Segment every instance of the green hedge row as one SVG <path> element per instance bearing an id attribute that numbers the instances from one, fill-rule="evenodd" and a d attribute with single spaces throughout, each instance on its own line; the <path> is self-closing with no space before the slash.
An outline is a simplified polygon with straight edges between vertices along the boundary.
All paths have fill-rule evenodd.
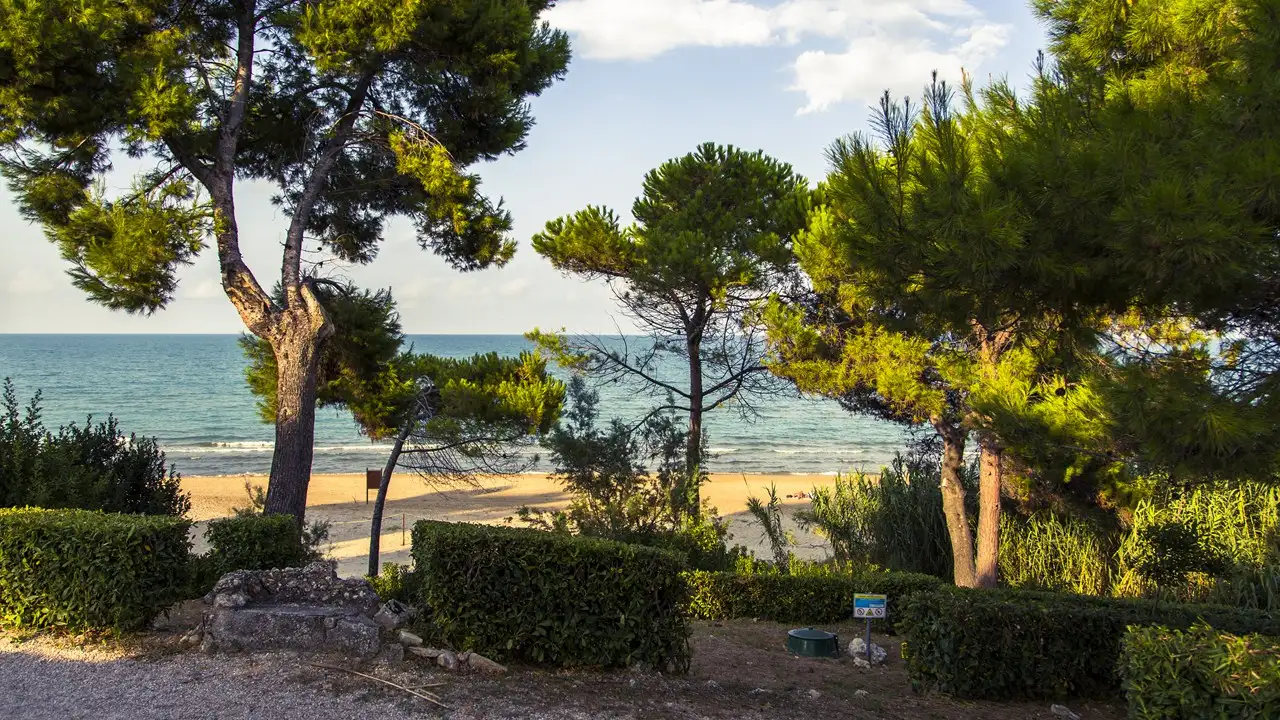
<path id="1" fill-rule="evenodd" d="M 258 570 L 305 566 L 308 561 L 299 526 L 291 515 L 243 515 L 213 520 L 208 523 L 204 536 L 211 548 L 203 555 L 192 557 L 192 595 L 201 595 L 209 591 L 223 574 L 237 570 Z"/>
<path id="2" fill-rule="evenodd" d="M 624 666 L 640 664 L 681 672 L 687 670 L 690 655 L 682 558 L 658 549 L 533 530 L 421 521 L 414 525 L 412 548 L 421 606 L 429 609 L 423 631 L 459 649 L 474 650 L 493 657 L 574 666 Z"/>
<path id="3" fill-rule="evenodd" d="M 10 627 L 127 630 L 140 628 L 161 611 L 182 598 L 189 586 L 189 522 L 176 517 L 108 514 L 93 510 L 0 509 L 0 623 Z"/>
<path id="4" fill-rule="evenodd" d="M 904 650 L 913 683 L 959 697 L 989 699 L 1107 696 L 1119 693 L 1118 667 L 1123 639 L 1129 626 L 1161 625 L 1183 629 L 1202 621 L 1227 632 L 1280 635 L 1280 619 L 1267 614 L 1223 606 L 1158 603 L 1154 601 L 1115 599 L 1015 590 L 962 590 L 953 588 L 915 595 L 906 604 L 896 625 L 905 637 Z"/>
<path id="5" fill-rule="evenodd" d="M 690 615 L 696 618 L 707 619 L 752 618 L 794 623 L 834 623 L 849 620 L 852 616 L 853 599 L 856 592 L 888 595 L 888 616 L 885 621 L 875 621 L 880 630 L 894 631 L 902 604 L 915 595 L 942 587 L 942 581 L 930 575 L 900 572 L 874 572 L 855 575 L 801 576 L 774 574 L 740 574 L 725 572 L 694 572 L 685 573 L 690 590 Z"/>
<path id="6" fill-rule="evenodd" d="M 1120 670 L 1132 720 L 1248 720 L 1280 717 L 1280 638 L 1255 635 L 1239 636 L 1218 632 L 1205 625 L 1198 625 L 1185 632 L 1164 627 L 1132 628 L 1124 639 Z"/>

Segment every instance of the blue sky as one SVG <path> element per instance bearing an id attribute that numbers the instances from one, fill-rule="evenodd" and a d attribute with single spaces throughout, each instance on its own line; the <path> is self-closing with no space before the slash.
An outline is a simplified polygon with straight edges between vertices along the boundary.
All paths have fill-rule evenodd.
<path id="1" fill-rule="evenodd" d="M 488 193 L 503 197 L 513 214 L 520 250 L 508 267 L 461 275 L 415 245 L 407 223 L 394 224 L 376 262 L 348 273 L 362 285 L 393 288 L 406 330 L 413 333 L 519 333 L 536 326 L 594 332 L 628 329 L 604 287 L 561 276 L 529 248 L 529 239 L 548 220 L 592 204 L 607 205 L 626 215 L 646 171 L 707 141 L 765 150 L 816 182 L 826 171 L 825 150 L 836 137 L 866 128 L 867 110 L 885 88 L 918 97 L 932 70 L 955 80 L 964 66 L 980 81 L 1002 76 L 1022 85 L 1046 36 L 1025 3 L 972 0 L 561 0 L 547 20 L 571 33 L 575 56 L 567 77 L 532 103 L 537 122 L 525 151 L 478 168 Z M 151 317 L 135 317 L 94 306 L 69 284 L 55 248 L 18 216 L 8 190 L 0 188 L 0 332 L 233 333 L 242 327 L 217 283 L 216 258 L 211 249 L 184 271 L 175 303 Z M 269 203 L 270 187 L 240 184 L 237 199 L 246 258 L 265 286 L 278 274 L 279 242 L 287 223 Z"/>

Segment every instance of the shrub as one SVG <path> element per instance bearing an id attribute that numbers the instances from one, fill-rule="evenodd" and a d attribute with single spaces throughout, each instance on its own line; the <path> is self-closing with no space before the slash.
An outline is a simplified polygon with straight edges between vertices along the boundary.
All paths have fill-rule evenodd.
<path id="1" fill-rule="evenodd" d="M 366 577 L 382 601 L 396 600 L 409 605 L 415 604 L 421 592 L 420 576 L 407 565 L 402 565 L 391 562 L 385 562 L 379 575 Z"/>
<path id="2" fill-rule="evenodd" d="M 161 610 L 182 598 L 188 583 L 189 522 L 178 518 L 112 514 L 79 510 L 22 509 L 0 509 L 0 622 L 10 627 L 127 630 L 141 628 Z"/>
<path id="3" fill-rule="evenodd" d="M 1160 627 L 1132 628 L 1124 638 L 1120 669 L 1129 709 L 1129 717 L 1135 720 L 1226 720 L 1280 717 L 1280 638 L 1257 635 L 1239 636 L 1218 632 L 1206 625 L 1197 625 L 1187 632 Z"/>
<path id="4" fill-rule="evenodd" d="M 83 427 L 73 424 L 59 428 L 56 434 L 47 431 L 41 420 L 40 394 L 36 394 L 25 409 L 20 409 L 12 383 L 6 378 L 0 398 L 0 507 L 37 506 L 47 508 L 75 508 L 122 513 L 133 513 L 182 516 L 190 509 L 189 497 L 181 491 L 179 475 L 166 462 L 165 456 L 154 439 L 124 434 L 113 416 L 95 425 L 90 418 Z"/>
<path id="5" fill-rule="evenodd" d="M 430 625 L 422 630 L 459 649 L 472 650 L 496 657 L 572 666 L 624 666 L 639 664 L 686 672 L 689 660 L 686 588 L 680 575 L 684 563 L 673 553 L 645 547 L 533 530 L 421 521 L 414 526 L 412 552 L 421 587 L 418 606 L 430 608 Z"/>
<path id="6" fill-rule="evenodd" d="M 860 473 L 836 478 L 833 487 L 815 487 L 811 508 L 796 515 L 802 526 L 813 528 L 831 543 L 835 558 L 843 566 L 878 566 L 897 571 L 924 573 L 950 580 L 953 572 L 950 538 L 943 513 L 940 486 L 940 448 L 917 442 L 906 455 L 898 454 L 889 467 L 882 468 L 878 477 Z M 974 482 L 976 468 L 970 467 L 965 472 L 965 482 Z"/>
<path id="7" fill-rule="evenodd" d="M 210 521 L 204 535 L 210 546 L 206 562 L 212 569 L 214 581 L 224 573 L 236 570 L 262 570 L 276 568 L 301 567 L 311 560 L 304 548 L 299 527 L 295 519 L 288 515 L 242 515 Z"/>
<path id="8" fill-rule="evenodd" d="M 690 615 L 696 618 L 707 619 L 753 618 L 796 623 L 834 623 L 851 619 L 855 593 L 874 593 L 888 595 L 888 618 L 875 622 L 883 631 L 896 628 L 899 607 L 913 595 L 939 588 L 943 583 L 937 578 L 917 573 L 869 572 L 856 574 L 806 575 L 788 575 L 772 573 L 693 572 L 685 573 L 690 589 Z"/>
<path id="9" fill-rule="evenodd" d="M 904 649 L 913 683 L 960 697 L 991 699 L 1114 695 L 1121 687 L 1116 670 L 1123 638 L 1129 626 L 1164 625 L 1184 629 L 1202 620 L 1229 632 L 1280 634 L 1280 620 L 1265 613 L 1222 606 L 1160 603 L 1148 600 L 1127 600 L 1019 590 L 964 590 L 952 588 L 912 596 L 902 609 L 896 625 L 905 637 Z"/>

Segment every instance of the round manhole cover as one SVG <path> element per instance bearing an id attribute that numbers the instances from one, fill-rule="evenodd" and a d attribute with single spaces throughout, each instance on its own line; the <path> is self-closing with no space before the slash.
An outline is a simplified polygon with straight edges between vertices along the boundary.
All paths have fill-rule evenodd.
<path id="1" fill-rule="evenodd" d="M 839 657 L 839 637 L 831 633 L 811 628 L 792 629 L 788 632 L 787 645 L 788 651 L 794 654 L 807 657 Z"/>

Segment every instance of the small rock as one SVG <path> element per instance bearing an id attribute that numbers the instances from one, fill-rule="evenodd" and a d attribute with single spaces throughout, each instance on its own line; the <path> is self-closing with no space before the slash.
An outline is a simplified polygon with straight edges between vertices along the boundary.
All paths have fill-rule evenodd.
<path id="1" fill-rule="evenodd" d="M 445 650 L 436 658 L 438 666 L 450 671 L 456 671 L 458 668 L 458 661 L 457 656 L 451 651 Z"/>
<path id="2" fill-rule="evenodd" d="M 770 691 L 764 688 L 758 688 L 751 690 L 749 694 L 754 695 L 760 695 L 769 693 Z"/>
<path id="3" fill-rule="evenodd" d="M 378 624 L 387 630 L 395 630 L 404 626 L 415 616 L 416 612 L 412 607 L 395 600 L 389 600 L 376 612 L 373 618 Z"/>
<path id="4" fill-rule="evenodd" d="M 855 691 L 854 696 L 861 699 L 869 696 L 869 692 L 864 689 L 859 689 Z"/>
<path id="5" fill-rule="evenodd" d="M 422 646 L 424 642 L 422 638 L 406 630 L 402 630 L 399 632 L 398 639 L 399 643 L 404 646 Z"/>
<path id="6" fill-rule="evenodd" d="M 413 646 L 411 646 L 406 648 L 408 652 L 418 657 L 431 660 L 437 659 L 444 651 L 439 649 Z"/>
<path id="7" fill-rule="evenodd" d="M 1080 720 L 1080 716 L 1069 709 L 1066 706 L 1053 704 L 1050 709 L 1051 713 L 1057 717 L 1062 718 L 1065 720 Z"/>
<path id="8" fill-rule="evenodd" d="M 821 697 L 821 693 L 816 689 L 809 689 L 807 695 L 812 700 L 816 700 Z"/>
<path id="9" fill-rule="evenodd" d="M 184 648 L 189 649 L 197 646 L 201 643 L 203 634 L 200 627 L 196 627 L 184 635 L 180 641 L 180 646 Z"/>
<path id="10" fill-rule="evenodd" d="M 404 659 L 405 648 L 401 645 L 393 643 L 388 643 L 382 647 L 377 656 L 375 661 L 381 664 L 395 665 L 401 663 Z"/>
<path id="11" fill-rule="evenodd" d="M 460 665 L 467 664 L 469 660 L 472 655 L 471 651 L 463 651 L 457 654 L 457 658 Z"/>
<path id="12" fill-rule="evenodd" d="M 854 661 L 855 665 L 865 668 L 874 665 L 882 664 L 887 657 L 887 651 L 882 647 L 873 643 L 871 647 L 871 660 L 868 664 L 867 657 L 867 650 L 865 641 L 861 638 L 856 638 L 851 641 L 847 647 L 847 653 Z"/>
<path id="13" fill-rule="evenodd" d="M 508 670 L 505 666 L 477 653 L 471 652 L 468 657 L 467 664 L 470 669 L 489 674 L 505 674 Z"/>
<path id="14" fill-rule="evenodd" d="M 706 683 L 706 687 L 713 690 L 717 690 L 721 688 L 721 687 L 716 681 L 712 680 L 708 680 Z"/>

